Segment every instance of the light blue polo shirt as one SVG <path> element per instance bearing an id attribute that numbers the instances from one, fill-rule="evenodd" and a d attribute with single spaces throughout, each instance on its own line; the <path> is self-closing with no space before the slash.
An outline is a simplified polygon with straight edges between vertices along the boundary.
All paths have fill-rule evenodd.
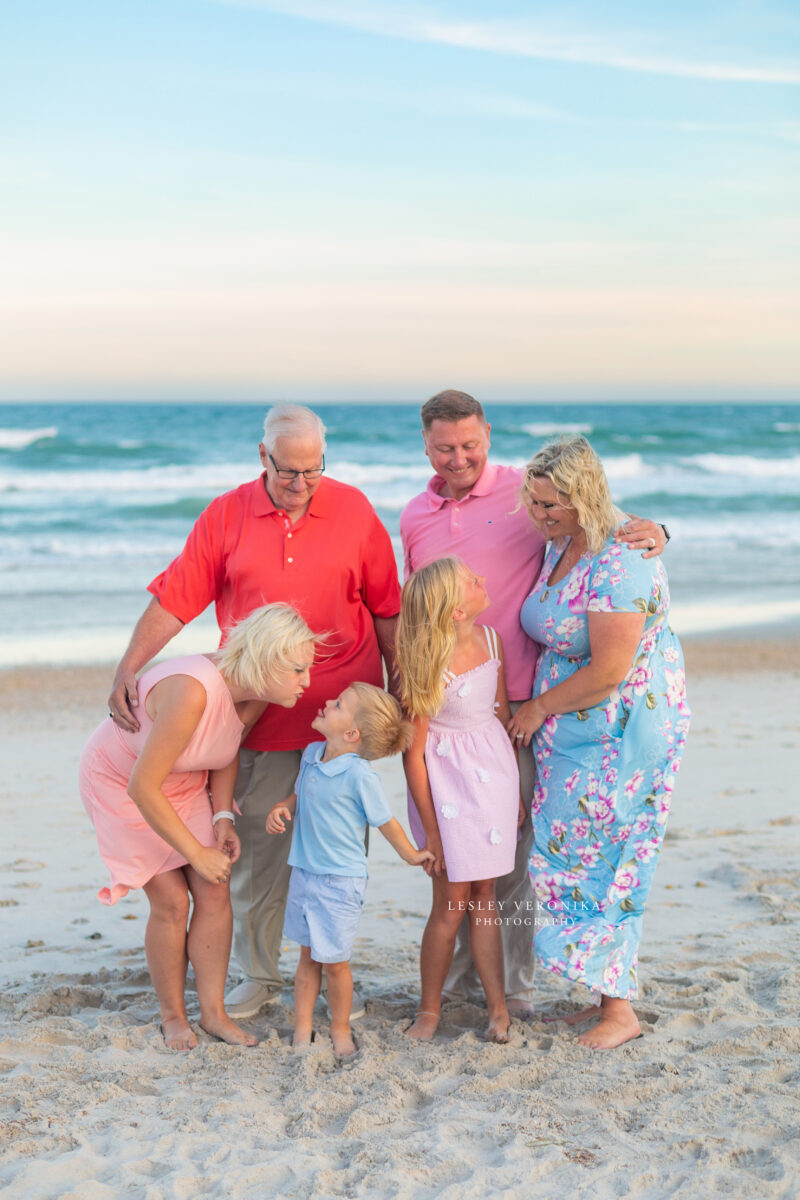
<path id="1" fill-rule="evenodd" d="M 340 755 L 328 762 L 320 761 L 327 743 L 318 741 L 304 749 L 295 788 L 297 799 L 289 864 L 315 874 L 368 877 L 364 839 L 367 825 L 381 826 L 393 818 L 377 774 L 367 760 L 353 753 Z"/>

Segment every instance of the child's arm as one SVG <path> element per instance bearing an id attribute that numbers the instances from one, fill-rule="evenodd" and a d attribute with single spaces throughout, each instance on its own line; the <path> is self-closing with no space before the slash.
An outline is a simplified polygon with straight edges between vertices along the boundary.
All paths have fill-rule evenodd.
<path id="1" fill-rule="evenodd" d="M 444 856 L 424 755 L 427 736 L 428 718 L 414 718 L 415 736 L 411 748 L 403 754 L 403 762 L 407 783 L 421 820 L 426 837 L 425 849 L 432 851 L 434 858 L 430 866 L 425 868 L 428 874 L 435 873 L 438 877 L 444 869 Z"/>
<path id="2" fill-rule="evenodd" d="M 498 676 L 495 703 L 495 712 L 505 729 L 511 718 L 510 704 L 508 699 L 504 667 L 504 652 L 502 640 L 499 634 L 495 630 L 500 665 Z M 527 814 L 520 791 L 518 810 L 517 827 L 521 827 L 526 818 Z M 513 740 L 512 744 L 517 761 L 519 760 L 519 744 L 518 740 Z"/>
<path id="3" fill-rule="evenodd" d="M 274 835 L 283 833 L 286 829 L 285 820 L 291 821 L 296 810 L 297 800 L 296 792 L 285 800 L 273 806 L 266 820 L 266 831 Z"/>
<path id="4" fill-rule="evenodd" d="M 416 850 L 409 840 L 401 824 L 393 817 L 391 820 L 378 827 L 380 831 L 404 861 L 412 865 L 421 865 L 426 861 L 434 861 L 435 855 L 428 849 Z"/>

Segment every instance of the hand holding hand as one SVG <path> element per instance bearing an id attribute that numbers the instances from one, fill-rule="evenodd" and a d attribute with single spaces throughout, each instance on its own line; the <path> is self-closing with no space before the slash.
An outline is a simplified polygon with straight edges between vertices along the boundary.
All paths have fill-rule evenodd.
<path id="1" fill-rule="evenodd" d="M 274 835 L 283 833 L 286 829 L 285 821 L 292 821 L 292 813 L 289 807 L 285 804 L 281 803 L 273 807 L 270 811 L 266 820 L 266 831 L 270 834 Z"/>
<path id="2" fill-rule="evenodd" d="M 532 736 L 544 723 L 548 715 L 543 711 L 538 697 L 522 704 L 511 718 L 506 727 L 513 744 L 518 747 L 522 745 L 529 746 Z"/>
<path id="3" fill-rule="evenodd" d="M 420 850 L 415 850 L 408 860 L 411 865 L 417 865 L 424 866 L 428 862 L 435 863 L 435 854 L 428 848 Z"/>
<path id="4" fill-rule="evenodd" d="M 215 884 L 227 884 L 229 880 L 231 867 L 231 860 L 227 854 L 216 848 L 202 847 L 189 863 L 205 881 Z"/>
<path id="5" fill-rule="evenodd" d="M 223 818 L 216 823 L 214 829 L 217 845 L 217 849 L 227 856 L 231 864 L 237 861 L 241 854 L 241 842 L 233 824 L 229 819 Z"/>
<path id="6" fill-rule="evenodd" d="M 428 853 L 426 858 L 421 864 L 426 873 L 431 877 L 435 874 L 438 878 L 445 869 L 444 854 L 440 836 L 438 832 L 426 835 L 426 844 L 423 850 Z"/>

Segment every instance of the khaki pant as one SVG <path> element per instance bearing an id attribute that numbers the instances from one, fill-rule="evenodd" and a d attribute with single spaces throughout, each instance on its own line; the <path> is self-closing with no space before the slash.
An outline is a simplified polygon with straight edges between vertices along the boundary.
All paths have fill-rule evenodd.
<path id="1" fill-rule="evenodd" d="M 292 835 L 291 823 L 282 835 L 268 835 L 265 829 L 266 817 L 272 806 L 292 794 L 300 765 L 302 750 L 263 752 L 242 749 L 239 756 L 239 772 L 234 796 L 241 812 L 235 823 L 242 843 L 242 854 L 231 871 L 231 895 L 234 913 L 234 954 L 245 975 L 258 982 L 276 988 L 283 986 L 278 964 L 283 934 L 283 924 L 290 873 L 288 859 Z"/>
<path id="2" fill-rule="evenodd" d="M 534 967 L 533 940 L 536 911 L 528 869 L 528 865 L 533 843 L 533 831 L 530 813 L 530 805 L 534 789 L 535 767 L 532 746 L 520 748 L 519 757 L 521 792 L 527 811 L 516 851 L 514 868 L 509 874 L 498 879 L 496 884 L 497 914 L 502 920 L 501 927 L 505 969 L 505 990 L 507 998 L 532 1000 Z M 453 960 L 444 985 L 444 991 L 453 997 L 482 998 L 482 989 L 472 960 L 469 942 L 469 917 L 466 913 L 458 932 Z M 512 714 L 522 702 L 511 702 Z"/>

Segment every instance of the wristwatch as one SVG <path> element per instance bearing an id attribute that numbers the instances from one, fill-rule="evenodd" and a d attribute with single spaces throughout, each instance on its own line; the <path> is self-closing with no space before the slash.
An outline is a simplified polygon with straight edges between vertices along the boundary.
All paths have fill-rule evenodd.
<path id="1" fill-rule="evenodd" d="M 669 530 L 665 524 L 661 523 L 661 527 L 664 533 L 667 544 L 671 540 L 671 536 Z"/>

